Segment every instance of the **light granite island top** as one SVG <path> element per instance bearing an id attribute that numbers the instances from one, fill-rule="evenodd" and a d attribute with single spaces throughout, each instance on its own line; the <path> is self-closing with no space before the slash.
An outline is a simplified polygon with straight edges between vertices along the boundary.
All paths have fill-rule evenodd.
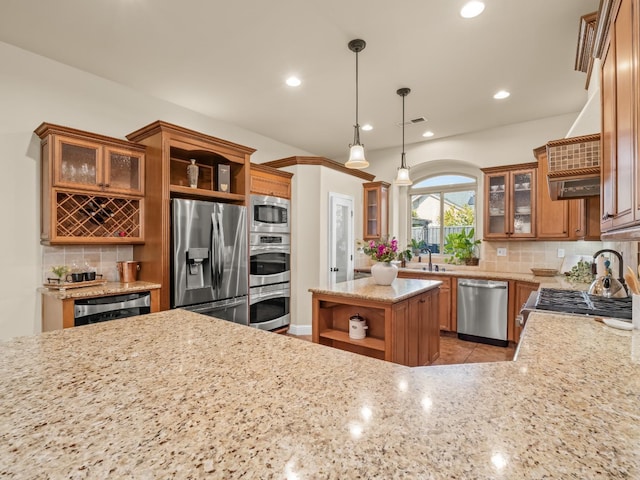
<path id="1" fill-rule="evenodd" d="M 640 478 L 640 331 L 620 332 L 584 317 L 531 313 L 515 362 L 410 368 L 180 310 L 173 310 L 0 342 L 0 478 L 132 478 L 417 479 L 585 479 Z"/>
<path id="2" fill-rule="evenodd" d="M 330 286 L 311 288 L 308 290 L 313 293 L 364 300 L 373 300 L 381 302 L 396 303 L 416 295 L 433 289 L 439 287 L 442 283 L 441 281 L 417 279 L 410 279 L 396 278 L 391 285 L 380 285 L 376 284 L 372 277 L 342 282 Z"/>

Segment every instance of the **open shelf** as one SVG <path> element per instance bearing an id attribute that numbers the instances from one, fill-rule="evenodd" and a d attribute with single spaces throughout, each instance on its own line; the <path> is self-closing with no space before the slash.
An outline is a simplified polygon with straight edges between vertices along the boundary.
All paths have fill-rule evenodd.
<path id="1" fill-rule="evenodd" d="M 320 332 L 319 337 L 327 339 L 360 346 L 375 350 L 385 352 L 385 340 L 371 337 L 366 337 L 363 339 L 354 339 L 350 338 L 348 332 L 339 330 L 329 329 Z"/>
<path id="2" fill-rule="evenodd" d="M 196 199 L 206 197 L 212 199 L 224 200 L 235 203 L 245 203 L 245 196 L 240 194 L 228 193 L 216 191 L 197 188 L 193 188 L 176 185 L 170 185 L 171 197 L 191 198 Z"/>

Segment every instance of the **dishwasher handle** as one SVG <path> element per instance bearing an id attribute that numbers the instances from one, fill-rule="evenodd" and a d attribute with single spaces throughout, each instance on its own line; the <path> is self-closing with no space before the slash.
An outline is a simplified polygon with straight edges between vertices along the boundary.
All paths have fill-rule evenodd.
<path id="1" fill-rule="evenodd" d="M 505 284 L 480 284 L 463 282 L 459 282 L 457 287 L 483 288 L 481 289 L 507 289 L 507 285 Z"/>

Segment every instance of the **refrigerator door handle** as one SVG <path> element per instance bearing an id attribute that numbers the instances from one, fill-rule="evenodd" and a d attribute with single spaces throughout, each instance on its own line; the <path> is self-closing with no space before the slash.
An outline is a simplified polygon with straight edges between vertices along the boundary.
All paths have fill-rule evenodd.
<path id="1" fill-rule="evenodd" d="M 223 235 L 221 222 L 219 220 L 218 216 L 215 212 L 211 214 L 212 226 L 212 252 L 216 262 L 212 262 L 212 276 L 214 279 L 214 287 L 217 291 L 222 284 L 224 268 L 224 264 Z"/>

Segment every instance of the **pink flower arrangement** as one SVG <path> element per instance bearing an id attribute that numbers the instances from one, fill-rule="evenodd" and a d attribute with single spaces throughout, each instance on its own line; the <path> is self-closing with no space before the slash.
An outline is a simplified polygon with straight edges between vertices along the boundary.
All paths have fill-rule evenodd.
<path id="1" fill-rule="evenodd" d="M 389 262 L 396 259 L 398 250 L 398 242 L 394 236 L 389 242 L 385 240 L 378 242 L 372 240 L 363 248 L 363 252 L 368 255 L 369 255 L 372 260 L 380 262 Z"/>

